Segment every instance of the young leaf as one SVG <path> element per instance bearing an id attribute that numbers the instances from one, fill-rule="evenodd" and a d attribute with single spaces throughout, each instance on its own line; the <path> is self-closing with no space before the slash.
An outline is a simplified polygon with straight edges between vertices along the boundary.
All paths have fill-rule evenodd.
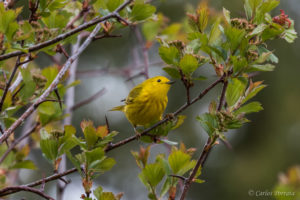
<path id="1" fill-rule="evenodd" d="M 175 79 L 180 79 L 181 77 L 179 72 L 176 68 L 170 67 L 164 67 L 163 70 L 170 76 Z"/>
<path id="2" fill-rule="evenodd" d="M 165 173 L 160 163 L 152 163 L 154 164 L 149 164 L 142 170 L 141 175 L 142 176 L 147 180 L 152 187 L 155 187 L 163 178 L 165 174 Z"/>
<path id="3" fill-rule="evenodd" d="M 229 12 L 226 8 L 223 7 L 223 14 L 226 21 L 230 26 L 231 23 L 230 14 L 230 10 Z"/>
<path id="4" fill-rule="evenodd" d="M 37 169 L 37 168 L 34 163 L 30 160 L 26 160 L 18 162 L 10 168 L 15 169 L 29 169 L 33 170 Z"/>
<path id="5" fill-rule="evenodd" d="M 132 11 L 131 16 L 133 20 L 137 21 L 141 21 L 146 19 L 150 17 L 155 13 L 156 9 L 154 6 L 147 4 L 140 3 L 136 3 L 133 8 Z"/>
<path id="6" fill-rule="evenodd" d="M 267 64 L 263 65 L 251 65 L 249 69 L 248 68 L 247 72 L 262 71 L 265 72 L 269 71 L 273 71 L 275 67 L 274 65 L 270 64 Z"/>
<path id="7" fill-rule="evenodd" d="M 167 63 L 168 64 L 177 66 L 180 59 L 180 55 L 179 51 L 176 47 L 172 46 L 168 47 L 164 46 L 161 46 L 159 49 L 159 54 L 163 61 Z"/>
<path id="8" fill-rule="evenodd" d="M 190 155 L 183 152 L 179 150 L 175 150 L 169 155 L 168 160 L 168 161 L 173 173 L 176 174 L 180 175 L 184 175 L 181 173 L 179 174 L 179 173 L 185 165 L 186 167 L 190 161 L 191 157 Z"/>
<path id="9" fill-rule="evenodd" d="M 235 114 L 245 113 L 246 114 L 255 112 L 259 112 L 259 111 L 263 110 L 263 108 L 259 102 L 252 102 L 248 104 L 244 106 L 243 106 L 237 110 L 236 109 Z"/>
<path id="10" fill-rule="evenodd" d="M 228 106 L 233 106 L 244 93 L 246 86 L 245 82 L 241 81 L 241 79 L 235 78 L 234 78 L 229 81 L 228 86 L 226 91 L 226 95 L 225 95 Z"/>
<path id="11" fill-rule="evenodd" d="M 56 159 L 58 155 L 58 141 L 57 141 L 53 139 L 47 138 L 49 139 L 42 139 L 40 142 L 40 146 L 43 153 L 46 158 L 52 161 L 56 160 Z"/>
<path id="12" fill-rule="evenodd" d="M 199 66 L 199 64 L 197 58 L 191 54 L 187 54 L 180 60 L 179 67 L 182 69 L 183 73 L 188 75 L 194 72 Z"/>
<path id="13" fill-rule="evenodd" d="M 205 113 L 202 115 L 197 117 L 197 119 L 200 123 L 203 129 L 206 131 L 209 136 L 212 136 L 216 131 L 219 127 L 217 118 L 216 116 L 209 113 Z"/>
<path id="14" fill-rule="evenodd" d="M 260 85 L 256 87 L 250 92 L 249 93 L 243 100 L 242 103 L 243 104 L 252 98 L 259 92 L 267 86 L 265 85 Z"/>

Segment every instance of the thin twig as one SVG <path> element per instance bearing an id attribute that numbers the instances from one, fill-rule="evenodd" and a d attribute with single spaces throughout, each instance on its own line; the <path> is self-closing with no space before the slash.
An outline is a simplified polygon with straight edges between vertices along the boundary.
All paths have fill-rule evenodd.
<path id="1" fill-rule="evenodd" d="M 197 162 L 190 175 L 187 180 L 186 180 L 184 184 L 184 188 L 180 198 L 180 200 L 184 200 L 188 190 L 190 187 L 191 183 L 192 183 L 195 176 L 199 168 L 202 167 L 207 158 L 214 143 L 216 139 L 214 135 L 212 138 L 210 136 L 208 139 Z"/>
<path id="2" fill-rule="evenodd" d="M 16 63 L 9 79 L 5 86 L 5 87 L 0 103 L 0 113 L 2 110 L 3 104 L 5 100 L 7 94 L 11 83 L 19 66 L 20 66 L 20 56 L 18 56 Z"/>
<path id="3" fill-rule="evenodd" d="M 9 147 L 1 157 L 0 159 L 0 163 L 2 163 L 8 155 L 16 146 L 17 145 L 24 139 L 34 132 L 36 128 L 37 128 L 39 124 L 37 122 L 32 128 L 27 131 L 24 135 L 20 137 L 12 143 Z"/>
<path id="4" fill-rule="evenodd" d="M 61 41 L 81 31 L 86 29 L 99 23 L 107 20 L 111 18 L 119 18 L 118 12 L 122 10 L 125 7 L 130 4 L 133 0 L 129 0 L 125 2 L 118 8 L 113 12 L 103 17 L 99 17 L 95 18 L 92 20 L 83 24 L 72 30 L 66 33 L 61 34 L 54 38 L 49 40 L 33 46 L 27 49 L 29 53 L 30 52 L 33 52 L 41 49 Z M 24 51 L 16 51 L 2 55 L 0 55 L 0 61 L 13 57 L 24 54 Z"/>
<path id="5" fill-rule="evenodd" d="M 25 185 L 21 185 L 21 186 L 30 187 L 34 187 L 51 181 L 56 180 L 62 177 L 75 172 L 78 170 L 76 168 L 72 168 L 62 173 L 55 174 L 50 176 L 46 178 L 41 179 L 31 183 Z M 4 188 L 0 190 L 0 195 L 1 197 L 4 196 L 18 192 L 19 190 L 8 188 Z"/>
<path id="6" fill-rule="evenodd" d="M 122 35 L 115 35 L 105 34 L 101 34 L 103 35 L 98 35 L 93 38 L 93 41 L 105 38 L 111 38 L 122 37 Z"/>
<path id="7" fill-rule="evenodd" d="M 177 178 L 183 180 L 181 181 L 186 181 L 187 178 L 183 177 L 184 176 L 170 174 L 169 176 Z"/>
<path id="8" fill-rule="evenodd" d="M 101 90 L 95 93 L 95 94 L 88 98 L 74 105 L 71 109 L 73 111 L 77 109 L 78 109 L 78 108 L 90 103 L 91 102 L 102 96 L 102 95 L 106 93 L 106 89 L 104 88 L 103 88 Z"/>
<path id="9" fill-rule="evenodd" d="M 67 71 L 71 65 L 78 57 L 87 47 L 92 41 L 93 37 L 98 33 L 101 28 L 101 24 L 99 22 L 96 27 L 95 27 L 93 31 L 80 47 L 77 52 L 70 57 L 50 85 L 37 100 L 34 104 L 33 104 L 15 121 L 3 134 L 0 138 L 0 143 L 3 143 L 13 132 L 28 116 L 30 116 L 33 111 L 37 108 L 36 106 L 38 105 L 47 98 L 50 94 L 56 87 Z M 102 21 L 115 16 L 116 12 L 120 11 L 121 9 L 119 8 L 123 8 L 128 5 L 133 1 L 129 0 L 124 3 L 118 8 L 117 7 L 116 11 L 106 16 L 101 18 L 103 20 Z"/>
<path id="10" fill-rule="evenodd" d="M 48 200 L 55 200 L 55 199 L 49 196 L 40 190 L 38 189 L 26 186 L 12 186 L 4 188 L 7 190 L 5 191 L 26 191 L 37 194 L 38 195 Z"/>
<path id="11" fill-rule="evenodd" d="M 180 200 L 184 200 L 188 190 L 190 187 L 192 182 L 196 175 L 199 168 L 203 166 L 211 150 L 219 136 L 215 134 L 211 137 L 208 138 L 205 145 L 197 162 L 190 175 L 186 181 L 185 181 L 183 190 L 181 195 Z M 222 77 L 223 87 L 218 108 L 218 111 L 220 111 L 222 107 L 225 96 L 228 83 L 226 79 L 226 75 L 223 75 Z"/>

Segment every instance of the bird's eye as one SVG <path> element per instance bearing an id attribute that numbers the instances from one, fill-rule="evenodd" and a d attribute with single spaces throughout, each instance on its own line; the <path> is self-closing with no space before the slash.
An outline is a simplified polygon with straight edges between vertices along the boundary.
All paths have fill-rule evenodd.
<path id="1" fill-rule="evenodd" d="M 159 80 L 158 78 L 157 82 L 161 82 L 160 78 Z"/>

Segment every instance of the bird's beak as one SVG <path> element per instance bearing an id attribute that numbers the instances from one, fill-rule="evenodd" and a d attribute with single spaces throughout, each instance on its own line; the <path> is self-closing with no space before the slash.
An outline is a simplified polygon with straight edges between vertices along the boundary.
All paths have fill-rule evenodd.
<path id="1" fill-rule="evenodd" d="M 165 83 L 171 85 L 175 83 L 175 81 L 169 81 Z"/>

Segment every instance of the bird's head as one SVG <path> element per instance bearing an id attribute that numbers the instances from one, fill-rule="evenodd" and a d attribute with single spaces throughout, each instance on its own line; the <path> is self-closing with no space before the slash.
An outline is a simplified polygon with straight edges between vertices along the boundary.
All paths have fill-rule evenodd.
<path id="1" fill-rule="evenodd" d="M 175 81 L 171 81 L 167 78 L 163 76 L 158 76 L 148 79 L 143 83 L 147 90 L 151 90 L 153 92 L 160 94 L 166 94 L 169 90 L 171 86 L 174 82 Z"/>

